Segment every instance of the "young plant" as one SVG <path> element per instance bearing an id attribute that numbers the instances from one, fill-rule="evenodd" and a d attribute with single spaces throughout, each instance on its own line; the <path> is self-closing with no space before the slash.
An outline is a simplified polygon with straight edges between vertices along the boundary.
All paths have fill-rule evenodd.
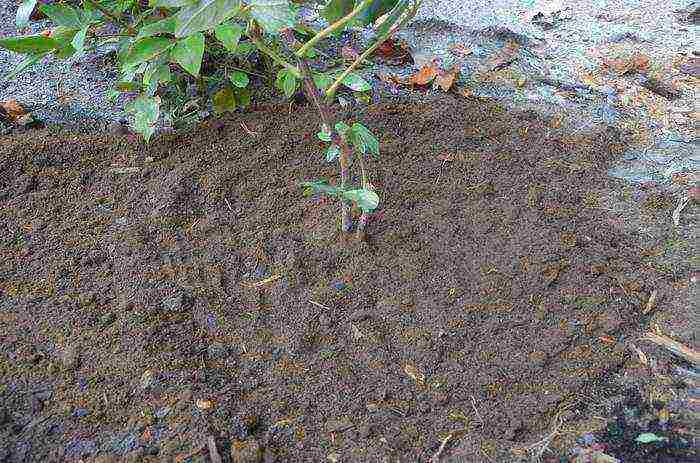
<path id="1" fill-rule="evenodd" d="M 364 238 L 368 214 L 378 206 L 379 199 L 368 180 L 365 157 L 379 155 L 379 142 L 369 130 L 357 122 L 350 125 L 334 118 L 329 109 L 341 85 L 356 91 L 369 91 L 370 85 L 354 72 L 386 40 L 415 15 L 421 0 L 326 0 L 321 13 L 330 25 L 317 32 L 301 23 L 298 17 L 298 6 L 289 0 L 75 0 L 69 3 L 42 4 L 38 7 L 57 27 L 42 34 L 0 39 L 0 47 L 27 56 L 6 78 L 10 78 L 49 55 L 62 59 L 77 59 L 86 53 L 107 44 L 116 44 L 119 79 L 116 85 L 117 91 L 137 95 L 125 108 L 132 116 L 132 127 L 149 142 L 162 115 L 162 106 L 172 89 L 187 81 L 194 81 L 200 89 L 213 81 L 219 88 L 211 99 L 215 112 L 232 111 L 251 100 L 248 88 L 253 71 L 250 57 L 254 51 L 266 58 L 277 72 L 275 84 L 288 98 L 292 97 L 300 86 L 319 111 L 322 124 L 319 137 L 330 144 L 325 156 L 327 161 L 340 163 L 340 183 L 335 187 L 323 181 L 302 183 L 306 189 L 340 199 L 342 232 L 347 235 L 352 229 L 351 205 L 356 205 L 362 212 L 357 225 L 357 236 Z M 341 72 L 313 72 L 310 60 L 317 55 L 316 48 L 329 37 L 357 24 L 376 25 L 375 40 L 353 63 Z M 223 80 L 201 75 L 206 56 L 233 58 L 235 65 L 224 59 L 217 72 L 223 72 Z M 38 4 L 37 0 L 24 0 L 17 12 L 16 21 L 18 28 L 24 27 Z M 351 167 L 359 165 L 361 180 L 359 187 L 350 185 Z M 298 43 L 296 34 L 311 36 L 305 43 Z M 108 24 L 113 31 L 105 31 Z"/>

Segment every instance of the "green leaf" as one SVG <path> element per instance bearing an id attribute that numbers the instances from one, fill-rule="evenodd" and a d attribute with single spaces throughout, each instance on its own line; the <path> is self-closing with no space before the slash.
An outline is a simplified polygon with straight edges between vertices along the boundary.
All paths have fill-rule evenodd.
<path id="1" fill-rule="evenodd" d="M 246 88 L 249 83 L 249 79 L 248 75 L 244 72 L 240 71 L 233 71 L 229 78 L 234 86 L 240 88 Z"/>
<path id="2" fill-rule="evenodd" d="M 26 27 L 29 21 L 31 15 L 37 3 L 37 0 L 24 0 L 18 8 L 15 19 L 15 24 L 18 30 L 19 29 Z"/>
<path id="3" fill-rule="evenodd" d="M 331 24 L 350 13 L 353 10 L 355 2 L 354 0 L 331 0 L 323 10 L 322 9 L 321 16 L 330 24 Z"/>
<path id="4" fill-rule="evenodd" d="M 341 121 L 341 122 L 336 123 L 335 128 L 338 133 L 339 133 L 341 137 L 344 137 L 350 129 L 350 126 L 349 126 L 345 123 Z"/>
<path id="5" fill-rule="evenodd" d="M 409 6 L 409 0 L 399 0 L 396 4 L 381 25 L 377 28 L 376 37 L 378 37 L 378 40 L 383 40 L 385 35 L 390 31 L 391 27 L 399 21 L 404 13 L 406 12 Z"/>
<path id="6" fill-rule="evenodd" d="M 355 73 L 351 73 L 343 79 L 342 83 L 349 88 L 354 91 L 364 91 L 371 90 L 371 85 L 364 79 L 359 75 Z"/>
<path id="7" fill-rule="evenodd" d="M 392 9 L 400 0 L 374 0 L 374 2 L 362 13 L 358 17 L 357 22 L 364 24 L 372 24 L 380 17 L 388 11 Z"/>
<path id="8" fill-rule="evenodd" d="M 330 163 L 331 162 L 335 161 L 335 159 L 337 159 L 340 154 L 340 148 L 337 144 L 332 144 L 328 149 L 326 153 L 326 161 Z"/>
<path id="9" fill-rule="evenodd" d="M 4 76 L 3 75 L 3 80 L 8 81 L 16 76 L 39 61 L 44 57 L 51 53 L 50 52 L 46 52 L 41 54 L 31 55 L 28 56 L 17 65 L 14 69 Z"/>
<path id="10" fill-rule="evenodd" d="M 175 16 L 177 24 L 175 31 L 175 37 L 185 37 L 195 33 L 211 29 L 229 19 L 237 15 L 240 11 L 240 0 L 200 0 L 199 2 L 186 6 Z"/>
<path id="11" fill-rule="evenodd" d="M 51 51 L 59 47 L 59 45 L 54 39 L 40 35 L 35 35 L 33 36 L 23 36 L 3 38 L 0 39 L 0 47 L 16 53 L 29 54 L 37 54 Z"/>
<path id="12" fill-rule="evenodd" d="M 80 14 L 78 10 L 70 6 L 51 4 L 41 4 L 38 9 L 51 19 L 55 23 L 59 26 L 62 26 L 75 29 L 81 29 L 83 26 Z"/>
<path id="13" fill-rule="evenodd" d="M 161 37 L 146 37 L 135 42 L 130 46 L 122 64 L 127 67 L 133 66 L 150 60 L 162 54 L 174 46 L 173 42 L 167 38 Z"/>
<path id="14" fill-rule="evenodd" d="M 236 99 L 232 88 L 226 87 L 215 94 L 213 98 L 213 108 L 216 114 L 221 114 L 227 111 L 233 112 L 237 108 Z"/>
<path id="15" fill-rule="evenodd" d="M 237 102 L 241 107 L 245 108 L 249 106 L 251 102 L 251 92 L 247 87 L 242 89 L 235 89 L 234 93 L 235 93 Z"/>
<path id="16" fill-rule="evenodd" d="M 331 196 L 339 196 L 341 192 L 339 188 L 328 185 L 327 181 L 322 181 L 302 182 L 301 185 L 304 189 L 310 190 L 314 192 Z"/>
<path id="17" fill-rule="evenodd" d="M 332 137 L 330 132 L 321 130 L 317 133 L 317 137 L 322 141 L 326 142 L 330 142 L 332 141 Z"/>
<path id="18" fill-rule="evenodd" d="M 286 69 L 283 69 L 278 72 L 276 82 L 275 84 L 277 88 L 281 89 L 288 98 L 294 95 L 295 91 L 297 87 L 297 81 L 293 74 Z"/>
<path id="19" fill-rule="evenodd" d="M 379 140 L 373 135 L 371 131 L 361 124 L 355 123 L 352 127 L 350 139 L 353 144 L 360 152 L 364 154 L 368 151 L 374 155 L 379 156 Z"/>
<path id="20" fill-rule="evenodd" d="M 296 19 L 296 15 L 288 0 L 251 0 L 249 3 L 251 7 L 251 15 L 264 30 L 266 32 L 273 35 L 277 34 L 284 29 L 293 27 Z"/>
<path id="21" fill-rule="evenodd" d="M 149 0 L 149 6 L 156 8 L 164 8 L 173 9 L 182 7 L 193 3 L 197 0 Z"/>
<path id="22" fill-rule="evenodd" d="M 325 74 L 314 74 L 313 79 L 315 84 L 320 90 L 324 90 L 330 87 L 333 83 L 333 79 L 329 76 Z"/>
<path id="23" fill-rule="evenodd" d="M 161 34 L 173 34 L 174 36 L 175 31 L 176 21 L 174 17 L 167 17 L 167 18 L 145 25 L 141 27 L 136 38 L 137 40 L 142 38 L 155 36 Z"/>
<path id="24" fill-rule="evenodd" d="M 237 49 L 236 53 L 240 56 L 245 56 L 249 54 L 253 51 L 255 50 L 255 46 L 250 42 L 246 41 L 239 43 Z"/>
<path id="25" fill-rule="evenodd" d="M 658 436 L 653 433 L 643 433 L 638 436 L 635 440 L 640 443 L 646 444 L 654 442 L 659 442 L 668 441 L 668 437 Z"/>
<path id="26" fill-rule="evenodd" d="M 78 53 L 82 53 L 84 49 L 84 45 L 86 37 L 87 31 L 87 26 L 76 33 L 71 41 L 71 45 Z"/>
<path id="27" fill-rule="evenodd" d="M 224 46 L 229 52 L 235 53 L 239 43 L 243 31 L 243 27 L 235 23 L 228 23 L 217 26 L 215 29 L 215 36 Z"/>
<path id="28" fill-rule="evenodd" d="M 172 77 L 170 69 L 168 65 L 163 63 L 150 62 L 144 72 L 143 79 L 143 84 L 148 86 L 162 82 L 166 83 L 170 81 Z"/>
<path id="29" fill-rule="evenodd" d="M 370 212 L 377 208 L 379 204 L 379 197 L 374 191 L 366 189 L 357 189 L 353 190 L 344 191 L 342 195 L 345 199 L 355 202 L 359 208 L 366 212 Z"/>
<path id="30" fill-rule="evenodd" d="M 204 52 L 205 39 L 204 34 L 200 32 L 179 41 L 173 49 L 170 55 L 171 60 L 177 63 L 181 66 L 189 73 L 194 76 L 198 76 L 200 71 Z"/>
<path id="31" fill-rule="evenodd" d="M 132 126 L 136 132 L 142 134 L 147 143 L 155 132 L 154 126 L 160 115 L 160 104 L 161 102 L 159 97 L 152 97 L 141 95 L 126 106 L 126 110 L 134 115 L 134 120 Z"/>

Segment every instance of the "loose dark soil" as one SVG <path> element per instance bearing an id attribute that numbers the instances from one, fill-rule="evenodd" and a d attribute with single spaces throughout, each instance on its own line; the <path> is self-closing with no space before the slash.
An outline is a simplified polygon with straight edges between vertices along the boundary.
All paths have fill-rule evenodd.
<path id="1" fill-rule="evenodd" d="M 223 461 L 263 461 L 243 455 L 259 445 L 268 461 L 321 462 L 428 461 L 451 432 L 442 461 L 510 461 L 513 449 L 539 440 L 560 420 L 575 417 L 592 398 L 611 393 L 608 381 L 627 359 L 625 339 L 644 330 L 648 315 L 642 312 L 652 290 L 670 285 L 673 278 L 645 265 L 632 237 L 608 224 L 595 192 L 610 187 L 604 173 L 626 142 L 614 129 L 568 135 L 533 113 L 513 113 L 483 101 L 447 96 L 425 104 L 393 103 L 370 107 L 356 117 L 381 136 L 381 160 L 372 164 L 372 180 L 383 202 L 369 226 L 367 244 L 339 241 L 337 203 L 302 196 L 299 181 L 336 175 L 333 166 L 323 165 L 317 114 L 311 109 L 265 108 L 185 133 L 162 137 L 147 147 L 129 137 L 40 131 L 0 138 L 0 335 L 3 343 L 0 353 L 0 461 L 76 461 L 85 456 L 117 461 L 215 461 L 206 447 L 207 436 L 214 436 Z"/>

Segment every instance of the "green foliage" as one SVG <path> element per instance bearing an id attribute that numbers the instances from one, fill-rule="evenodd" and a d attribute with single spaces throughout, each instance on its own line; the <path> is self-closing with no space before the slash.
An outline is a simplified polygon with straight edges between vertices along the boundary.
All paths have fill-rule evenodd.
<path id="1" fill-rule="evenodd" d="M 420 0 L 315 0 L 329 25 L 321 30 L 313 30 L 300 22 L 297 3 L 290 0 L 150 0 L 146 2 L 139 0 L 82 0 L 69 4 L 61 3 L 41 4 L 39 8 L 55 26 L 48 34 L 0 38 L 0 48 L 26 55 L 17 67 L 3 78 L 11 78 L 48 55 L 63 59 L 81 55 L 107 43 L 117 43 L 118 81 L 112 95 L 124 92 L 138 92 L 125 109 L 132 115 L 132 127 L 149 141 L 160 118 L 175 119 L 176 101 L 183 105 L 187 100 L 180 94 L 188 83 L 211 92 L 208 96 L 215 113 L 222 114 L 250 104 L 250 75 L 256 74 L 248 57 L 255 54 L 266 59 L 274 76 L 274 86 L 288 98 L 293 97 L 305 81 L 314 83 L 304 86 L 305 92 L 318 92 L 314 99 L 324 98 L 331 104 L 339 85 L 358 93 L 370 91 L 371 85 L 355 71 L 373 50 L 416 13 Z M 352 203 L 365 212 L 375 210 L 380 200 L 367 180 L 364 160 L 367 155 L 379 156 L 379 140 L 363 125 L 355 123 L 351 126 L 342 121 L 331 121 L 317 136 L 329 144 L 324 157 L 326 162 L 340 162 L 342 185 L 337 187 L 324 182 L 304 183 L 306 190 L 337 197 L 343 204 Z M 359 24 L 373 24 L 383 18 L 377 27 L 375 41 L 360 59 L 343 72 L 337 69 L 311 73 L 305 60 L 319 57 L 324 39 Z M 26 27 L 38 0 L 23 0 L 18 9 L 15 21 L 18 28 Z M 361 188 L 351 187 L 347 179 L 351 157 L 359 160 L 362 176 Z M 306 43 L 301 46 L 290 44 L 291 33 L 305 37 Z M 106 22 L 119 29 L 115 36 L 104 32 Z"/>

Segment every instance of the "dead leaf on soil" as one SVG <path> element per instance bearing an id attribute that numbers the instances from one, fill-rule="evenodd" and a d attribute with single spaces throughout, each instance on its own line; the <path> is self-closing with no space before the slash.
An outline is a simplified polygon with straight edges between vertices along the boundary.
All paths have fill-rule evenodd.
<path id="1" fill-rule="evenodd" d="M 450 48 L 449 51 L 453 54 L 461 57 L 465 57 L 471 55 L 473 52 L 473 50 L 461 44 L 456 44 Z"/>
<path id="2" fill-rule="evenodd" d="M 657 295 L 657 290 L 653 290 L 651 294 L 643 311 L 643 314 L 647 314 L 653 310 L 655 308 Z"/>
<path id="3" fill-rule="evenodd" d="M 457 66 L 453 66 L 450 70 L 446 71 L 439 71 L 435 79 L 438 85 L 442 90 L 446 92 L 450 90 L 459 74 L 459 70 Z"/>
<path id="4" fill-rule="evenodd" d="M 30 114 L 15 98 L 0 102 L 0 106 L 5 114 L 6 114 L 10 121 L 16 121 Z"/>
<path id="5" fill-rule="evenodd" d="M 424 65 L 419 72 L 413 75 L 409 79 L 409 83 L 416 85 L 426 85 L 433 81 L 438 74 L 438 70 L 435 62 L 433 61 L 432 63 Z"/>
<path id="6" fill-rule="evenodd" d="M 603 58 L 603 66 L 611 70 L 620 76 L 630 73 L 634 73 L 639 72 L 644 73 L 648 71 L 650 62 L 649 58 L 647 56 L 640 53 L 634 53 L 631 57 L 611 58 Z"/>
<path id="7" fill-rule="evenodd" d="M 351 61 L 355 61 L 359 56 L 359 54 L 355 49 L 348 45 L 341 47 L 341 56 L 345 59 Z"/>
<path id="8" fill-rule="evenodd" d="M 418 370 L 414 365 L 410 364 L 406 364 L 404 367 L 404 372 L 410 377 L 419 385 L 423 385 L 425 381 L 425 377 L 423 373 Z"/>

